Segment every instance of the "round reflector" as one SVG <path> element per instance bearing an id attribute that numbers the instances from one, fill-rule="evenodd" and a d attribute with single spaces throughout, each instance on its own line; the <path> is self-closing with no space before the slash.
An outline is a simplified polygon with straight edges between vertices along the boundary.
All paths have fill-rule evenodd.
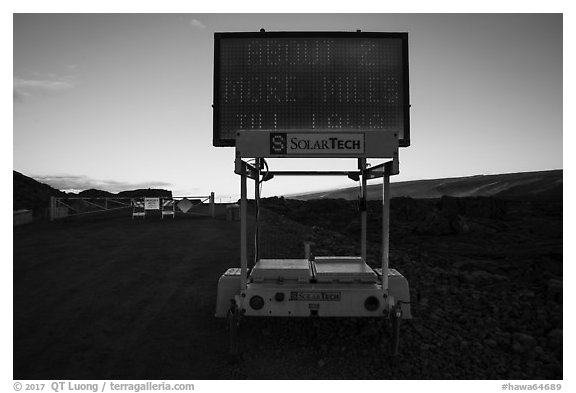
<path id="1" fill-rule="evenodd" d="M 250 307 L 255 310 L 259 310 L 263 308 L 264 304 L 264 299 L 261 297 L 257 295 L 251 298 L 249 302 Z"/>
<path id="2" fill-rule="evenodd" d="M 374 311 L 378 309 L 379 305 L 379 301 L 375 296 L 371 296 L 367 298 L 364 303 L 364 307 L 369 311 Z"/>

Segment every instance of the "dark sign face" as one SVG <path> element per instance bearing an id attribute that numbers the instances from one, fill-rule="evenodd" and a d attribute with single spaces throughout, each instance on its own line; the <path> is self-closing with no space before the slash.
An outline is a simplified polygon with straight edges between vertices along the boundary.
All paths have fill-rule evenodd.
<path id="1" fill-rule="evenodd" d="M 401 146 L 409 146 L 407 33 L 215 33 L 214 128 L 214 146 L 234 146 L 237 130 L 270 130 L 287 131 L 310 130 L 337 132 L 388 130 L 398 132 Z"/>

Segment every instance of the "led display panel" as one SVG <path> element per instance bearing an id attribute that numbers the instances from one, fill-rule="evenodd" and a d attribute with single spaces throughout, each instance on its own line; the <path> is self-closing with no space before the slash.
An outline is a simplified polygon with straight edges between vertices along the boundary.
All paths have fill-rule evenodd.
<path id="1" fill-rule="evenodd" d="M 400 146 L 409 146 L 408 43 L 407 33 L 285 32 L 262 32 L 258 33 L 215 33 L 214 105 L 214 146 L 234 146 L 237 130 L 268 130 L 289 131 L 312 130 L 336 132 L 391 130 L 398 134 Z"/>

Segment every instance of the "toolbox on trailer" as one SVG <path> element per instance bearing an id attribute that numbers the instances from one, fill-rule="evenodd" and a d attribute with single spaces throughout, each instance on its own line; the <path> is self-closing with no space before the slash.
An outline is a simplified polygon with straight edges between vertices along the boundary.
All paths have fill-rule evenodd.
<path id="1" fill-rule="evenodd" d="M 311 281 L 313 277 L 309 261 L 305 259 L 260 259 L 253 268 L 250 274 L 250 278 L 252 283 L 273 282 L 279 283 L 286 282 L 290 282 L 307 283 Z"/>
<path id="2" fill-rule="evenodd" d="M 350 283 L 354 282 L 365 283 L 376 283 L 377 279 L 377 275 L 371 267 L 367 265 L 361 257 L 328 257 L 319 256 L 314 259 L 313 265 L 313 270 L 315 278 L 318 283 Z"/>

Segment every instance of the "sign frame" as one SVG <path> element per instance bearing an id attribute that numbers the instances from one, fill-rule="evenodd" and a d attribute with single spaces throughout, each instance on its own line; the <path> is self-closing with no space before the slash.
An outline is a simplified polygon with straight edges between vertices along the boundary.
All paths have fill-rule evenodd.
<path id="1" fill-rule="evenodd" d="M 158 197 L 145 197 L 144 200 L 144 210 L 160 210 L 160 198 Z"/>
<path id="2" fill-rule="evenodd" d="M 232 147 L 236 145 L 236 140 L 233 138 L 225 139 L 220 137 L 219 121 L 221 96 L 220 98 L 220 62 L 221 40 L 226 39 L 240 39 L 285 38 L 355 38 L 359 39 L 376 38 L 386 39 L 387 38 L 400 39 L 402 47 L 402 61 L 403 79 L 401 88 L 403 95 L 402 107 L 403 109 L 403 132 L 402 137 L 399 141 L 399 147 L 406 147 L 410 146 L 410 114 L 409 75 L 408 32 L 362 32 L 314 31 L 288 31 L 268 32 L 262 31 L 260 32 L 220 32 L 214 33 L 214 63 L 213 86 L 213 146 L 218 147 Z M 358 128 L 354 131 L 380 132 L 380 130 Z M 327 132 L 332 130 L 326 129 L 318 129 L 318 132 Z M 290 131 L 296 132 L 298 130 L 292 129 Z M 333 132 L 339 132 L 336 128 Z"/>
<path id="3" fill-rule="evenodd" d="M 392 158 L 397 157 L 399 144 L 398 137 L 396 133 L 392 131 L 362 131 L 346 129 L 332 132 L 325 131 L 305 130 L 300 131 L 286 130 L 241 130 L 236 133 L 236 148 L 237 154 L 241 157 L 278 158 Z M 272 136 L 279 134 L 286 134 L 288 143 L 292 135 L 317 137 L 319 135 L 325 135 L 327 139 L 331 137 L 335 137 L 352 134 L 361 135 L 362 139 L 362 151 L 346 151 L 346 149 L 335 149 L 326 151 L 312 148 L 308 151 L 301 150 L 293 152 L 288 149 L 284 152 L 274 152 L 272 148 L 273 141 Z"/>

